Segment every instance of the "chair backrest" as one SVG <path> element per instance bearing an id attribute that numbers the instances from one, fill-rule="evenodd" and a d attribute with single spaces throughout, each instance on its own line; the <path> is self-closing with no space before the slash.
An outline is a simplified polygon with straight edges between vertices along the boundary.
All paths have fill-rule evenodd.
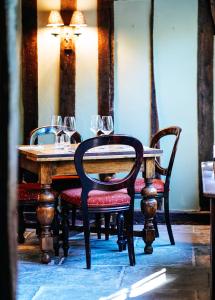
<path id="1" fill-rule="evenodd" d="M 90 190 L 94 189 L 108 191 L 113 191 L 118 190 L 123 188 L 127 188 L 129 195 L 133 196 L 134 192 L 134 183 L 137 175 L 141 166 L 142 161 L 144 152 L 142 144 L 139 140 L 133 137 L 128 136 L 116 135 L 107 135 L 105 136 L 100 136 L 89 139 L 84 141 L 80 144 L 76 150 L 74 160 L 77 173 L 79 175 L 82 185 L 82 194 L 83 192 L 86 196 Z M 133 147 L 135 155 L 134 163 L 129 173 L 123 178 L 115 182 L 114 181 L 106 182 L 93 178 L 87 175 L 84 168 L 84 156 L 87 151 L 92 148 L 101 146 L 106 145 L 119 145 L 117 144 L 125 145 Z"/>
<path id="2" fill-rule="evenodd" d="M 160 162 L 156 160 L 155 170 L 157 174 L 163 175 L 166 177 L 165 182 L 165 188 L 169 188 L 170 181 L 172 169 L 176 153 L 179 139 L 182 130 L 180 127 L 176 126 L 170 126 L 172 127 L 165 128 L 157 132 L 153 137 L 150 144 L 150 147 L 155 148 L 156 148 L 158 143 L 159 143 L 160 139 L 166 136 L 171 135 L 175 136 L 175 138 L 170 156 L 168 165 L 166 168 L 162 166 Z"/>
<path id="3" fill-rule="evenodd" d="M 43 126 L 35 129 L 30 132 L 30 145 L 34 145 L 34 144 L 38 143 L 38 137 L 47 134 L 53 134 L 51 135 L 55 136 L 55 126 Z M 81 142 L 81 136 L 77 131 L 75 132 L 74 132 L 71 138 L 71 143 L 77 143 Z"/>

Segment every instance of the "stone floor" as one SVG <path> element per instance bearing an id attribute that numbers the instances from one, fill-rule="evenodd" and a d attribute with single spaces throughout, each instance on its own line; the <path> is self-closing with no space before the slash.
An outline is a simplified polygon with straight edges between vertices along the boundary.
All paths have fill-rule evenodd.
<path id="1" fill-rule="evenodd" d="M 69 257 L 65 259 L 54 258 L 49 265 L 42 265 L 39 260 L 39 245 L 34 231 L 27 232 L 27 239 L 25 244 L 18 246 L 18 272 L 17 295 L 17 300 L 67 300 L 74 299 L 83 300 L 87 299 L 94 300 L 154 299 L 161 300 L 171 299 L 186 300 L 209 299 L 209 268 L 210 264 L 209 249 L 209 226 L 174 225 L 173 229 L 176 242 L 176 246 L 170 246 L 165 226 L 159 225 L 160 236 L 154 243 L 154 251 L 152 255 L 144 255 L 143 250 L 144 244 L 141 238 L 135 238 L 136 266 L 131 268 L 129 265 L 127 252 L 117 252 L 116 237 L 112 236 L 109 241 L 99 240 L 92 234 L 92 270 L 85 269 L 85 258 L 83 237 L 82 233 L 71 236 Z"/>

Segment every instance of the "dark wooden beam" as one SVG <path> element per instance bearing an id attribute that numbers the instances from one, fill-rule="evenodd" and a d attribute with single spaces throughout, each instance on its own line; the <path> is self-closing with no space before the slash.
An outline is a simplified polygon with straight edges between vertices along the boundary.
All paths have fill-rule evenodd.
<path id="1" fill-rule="evenodd" d="M 150 22 L 150 72 L 151 90 L 150 88 L 151 96 L 151 117 L 150 121 L 151 133 L 151 138 L 159 129 L 159 122 L 157 106 L 156 95 L 155 83 L 154 74 L 154 43 L 153 41 L 154 37 L 153 33 L 154 29 L 154 0 L 151 0 Z"/>
<path id="2" fill-rule="evenodd" d="M 66 43 L 64 37 L 61 38 L 60 61 L 60 99 L 59 108 L 61 116 L 71 115 L 75 115 L 75 90 L 76 68 L 76 62 L 75 43 L 73 39 L 71 39 Z M 65 25 L 69 25 L 70 21 L 73 11 L 77 9 L 77 5 L 76 0 L 61 0 L 61 14 Z"/>
<path id="3" fill-rule="evenodd" d="M 212 159 L 214 136 L 213 102 L 213 36 L 214 30 L 212 16 L 211 17 L 210 1 L 200 0 L 198 2 L 199 5 L 198 10 L 198 66 L 197 64 L 198 71 L 197 78 L 198 120 L 198 148 L 199 170 L 199 186 L 200 206 L 202 210 L 209 210 L 209 204 L 208 200 L 203 197 L 202 192 L 201 165 L 201 161 L 207 161 Z"/>
<path id="4" fill-rule="evenodd" d="M 113 106 L 114 98 L 114 5 L 113 0 L 97 0 L 97 15 L 98 37 L 98 113 L 101 115 L 110 115 L 114 116 L 114 104 Z"/>
<path id="5" fill-rule="evenodd" d="M 213 21 L 214 33 L 215 35 L 215 0 L 210 0 L 211 12 L 212 17 Z"/>
<path id="6" fill-rule="evenodd" d="M 0 26 L 1 30 L 0 37 L 0 97 L 1 101 L 0 110 L 0 151 L 1 155 L 0 162 L 0 236 L 1 254 L 0 283 L 0 299 L 15 300 L 16 296 L 16 242 L 17 230 L 16 225 L 17 221 L 16 214 L 16 183 L 17 161 L 17 154 L 16 147 L 18 139 L 18 112 L 20 91 L 19 82 L 20 46 L 16 36 L 21 37 L 20 30 L 20 8 L 16 0 L 2 0 L 0 3 Z"/>
<path id="7" fill-rule="evenodd" d="M 31 1 L 27 0 L 23 0 L 22 3 L 22 96 L 23 100 L 24 120 L 24 140 L 27 144 L 29 140 L 29 135 L 30 131 L 38 126 L 38 64 L 37 41 L 37 0 L 33 0 Z"/>

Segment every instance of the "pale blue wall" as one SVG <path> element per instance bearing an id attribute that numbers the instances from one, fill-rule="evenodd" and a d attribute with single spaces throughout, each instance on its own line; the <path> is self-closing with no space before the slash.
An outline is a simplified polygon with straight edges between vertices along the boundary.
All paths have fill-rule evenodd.
<path id="1" fill-rule="evenodd" d="M 155 0 L 154 31 L 154 47 L 155 79 L 160 129 L 172 125 L 178 125 L 183 128 L 173 172 L 171 188 L 171 209 L 195 210 L 199 208 L 198 189 L 197 122 L 197 4 L 198 0 Z M 150 101 L 149 62 L 149 22 L 150 0 L 134 0 L 132 1 L 119 1 L 115 3 L 115 29 L 116 47 L 115 52 L 116 56 L 115 101 L 115 129 L 121 133 L 129 133 L 137 136 L 146 144 L 148 144 L 149 130 L 149 105 Z"/>
<path id="2" fill-rule="evenodd" d="M 115 128 L 116 132 L 121 133 L 127 133 L 135 136 L 141 139 L 146 144 L 148 144 L 149 138 L 149 118 L 150 84 L 149 78 L 150 74 L 149 55 L 149 37 L 148 33 L 149 29 L 149 22 L 150 0 L 142 1 L 119 1 L 115 2 L 115 98 L 114 96 Z"/>

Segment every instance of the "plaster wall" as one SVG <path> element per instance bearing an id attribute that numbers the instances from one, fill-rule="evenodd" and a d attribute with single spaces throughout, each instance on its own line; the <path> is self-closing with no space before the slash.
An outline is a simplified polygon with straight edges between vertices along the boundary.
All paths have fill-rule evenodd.
<path id="1" fill-rule="evenodd" d="M 154 34 L 155 62 L 155 77 L 158 103 L 158 109 L 160 120 L 160 129 L 171 124 L 177 124 L 182 128 L 182 132 L 172 176 L 171 198 L 174 199 L 171 203 L 171 208 L 180 209 L 199 209 L 198 188 L 198 141 L 197 104 L 197 28 L 198 0 L 193 0 L 187 1 L 157 0 L 155 6 L 155 30 Z"/>
<path id="2" fill-rule="evenodd" d="M 199 208 L 198 190 L 197 115 L 197 8 L 198 2 L 194 0 L 187 1 L 165 0 L 155 0 L 154 27 L 154 53 L 155 81 L 160 128 L 176 125 L 182 127 L 182 132 L 172 176 L 170 196 L 171 196 L 170 209 L 195 210 Z M 115 113 L 116 117 L 115 126 L 118 132 L 132 134 L 140 138 L 144 144 L 149 144 L 150 104 L 149 42 L 149 25 L 150 1 L 132 0 L 134 1 L 116 1 L 115 6 L 115 33 L 116 45 L 115 54 L 116 58 L 115 75 Z M 169 143 L 165 142 L 163 146 L 164 150 L 169 150 Z M 165 155 L 162 160 L 166 163 Z"/>
<path id="3" fill-rule="evenodd" d="M 77 126 L 79 131 L 82 135 L 83 139 L 93 136 L 90 130 L 90 119 L 92 114 L 97 114 L 98 99 L 97 95 L 98 67 L 98 44 L 97 21 L 97 0 L 78 0 L 77 5 L 78 9 L 82 11 L 86 18 L 88 26 L 84 28 L 83 33 L 76 42 L 76 108 L 75 110 L 76 114 Z"/>
<path id="4" fill-rule="evenodd" d="M 56 37 L 52 35 L 50 28 L 46 27 L 47 22 L 50 10 L 60 10 L 60 0 L 47 1 L 41 0 L 37 0 L 38 16 L 38 112 L 39 118 L 38 125 L 42 126 L 50 124 L 51 116 L 53 114 L 57 114 L 59 109 L 59 90 L 60 68 L 60 36 Z"/>

